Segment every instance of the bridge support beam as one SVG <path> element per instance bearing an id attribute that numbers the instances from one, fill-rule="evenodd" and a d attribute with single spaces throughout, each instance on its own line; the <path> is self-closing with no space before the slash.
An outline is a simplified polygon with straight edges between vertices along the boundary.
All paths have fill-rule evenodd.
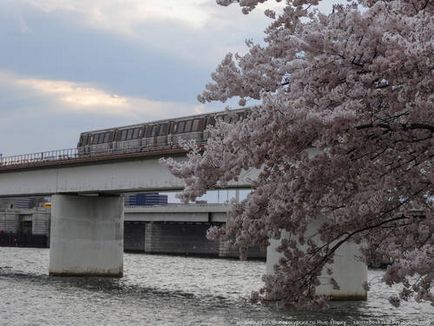
<path id="1" fill-rule="evenodd" d="M 360 250 L 361 246 L 352 242 L 343 244 L 336 252 L 334 258 L 334 263 L 325 266 L 333 271 L 330 276 L 324 269 L 320 277 L 320 284 L 316 289 L 316 294 L 328 296 L 331 300 L 338 301 L 363 301 L 367 299 L 367 291 L 365 285 L 367 281 L 367 267 L 366 263 L 362 262 L 360 258 L 361 254 Z M 282 231 L 280 240 L 270 240 L 270 244 L 267 249 L 266 268 L 266 273 L 270 275 L 274 273 L 274 266 L 278 261 L 282 254 L 277 252 L 276 249 L 280 244 L 282 239 L 289 239 L 289 232 Z M 324 220 L 320 218 L 313 223 L 308 228 L 306 235 L 306 240 L 310 235 L 314 235 Z M 340 289 L 334 289 L 331 283 L 332 277 L 338 284 Z M 312 240 L 319 242 L 314 236 Z"/>
<path id="2" fill-rule="evenodd" d="M 49 274 L 55 276 L 97 276 L 122 277 L 123 271 L 123 225 L 124 213 L 123 198 L 119 196 L 87 196 L 65 195 L 52 195 L 52 210 L 50 244 Z"/>

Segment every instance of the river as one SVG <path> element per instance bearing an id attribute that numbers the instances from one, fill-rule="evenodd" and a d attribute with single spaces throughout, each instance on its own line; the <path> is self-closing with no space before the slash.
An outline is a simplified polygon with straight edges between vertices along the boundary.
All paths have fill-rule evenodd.
<path id="1" fill-rule="evenodd" d="M 235 260 L 132 254 L 124 254 L 124 277 L 120 279 L 47 277 L 49 249 L 21 248 L 0 248 L 0 325 L 179 325 L 381 325 L 434 325 L 434 308 L 428 304 L 406 303 L 400 308 L 391 307 L 387 299 L 392 289 L 378 282 L 384 271 L 370 269 L 368 277 L 373 284 L 367 302 L 333 302 L 327 311 L 319 312 L 283 312 L 271 307 L 248 303 L 250 292 L 261 287 L 261 276 L 265 270 L 265 262 L 250 261 L 244 262 Z"/>

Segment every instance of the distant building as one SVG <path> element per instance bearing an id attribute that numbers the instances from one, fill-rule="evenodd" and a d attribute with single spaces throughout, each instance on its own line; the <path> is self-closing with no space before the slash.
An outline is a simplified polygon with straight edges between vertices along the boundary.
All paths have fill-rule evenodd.
<path id="1" fill-rule="evenodd" d="M 161 195 L 158 193 L 134 193 L 132 194 L 125 194 L 124 197 L 124 205 L 127 206 L 144 206 L 163 205 L 167 205 L 168 203 L 168 196 L 166 195 Z"/>

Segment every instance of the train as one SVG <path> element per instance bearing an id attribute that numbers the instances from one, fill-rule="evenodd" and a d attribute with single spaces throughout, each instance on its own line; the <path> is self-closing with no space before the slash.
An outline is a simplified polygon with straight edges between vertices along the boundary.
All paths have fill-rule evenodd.
<path id="1" fill-rule="evenodd" d="M 182 141 L 186 141 L 193 140 L 197 143 L 205 143 L 209 135 L 207 128 L 210 125 L 215 125 L 217 119 L 232 123 L 245 119 L 250 112 L 250 108 L 242 108 L 229 111 L 224 111 L 156 121 L 112 128 L 82 132 L 77 145 L 78 154 L 81 156 L 101 153 L 118 152 L 122 153 L 129 152 L 138 152 L 147 150 L 178 147 Z"/>

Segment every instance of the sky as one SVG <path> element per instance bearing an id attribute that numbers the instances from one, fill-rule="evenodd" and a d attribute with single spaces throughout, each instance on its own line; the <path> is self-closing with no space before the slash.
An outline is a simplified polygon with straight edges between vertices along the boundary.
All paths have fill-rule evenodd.
<path id="1" fill-rule="evenodd" d="M 249 15 L 243 15 L 238 6 L 220 7 L 212 0 L 95 0 L 91 1 L 75 0 L 0 0 L 0 152 L 3 156 L 75 147 L 81 131 L 126 125 L 159 119 L 222 110 L 227 106 L 223 103 L 201 104 L 195 99 L 210 79 L 211 74 L 227 52 L 245 53 L 245 39 L 251 39 L 260 42 L 263 38 L 263 31 L 270 21 L 260 9 Z"/>

